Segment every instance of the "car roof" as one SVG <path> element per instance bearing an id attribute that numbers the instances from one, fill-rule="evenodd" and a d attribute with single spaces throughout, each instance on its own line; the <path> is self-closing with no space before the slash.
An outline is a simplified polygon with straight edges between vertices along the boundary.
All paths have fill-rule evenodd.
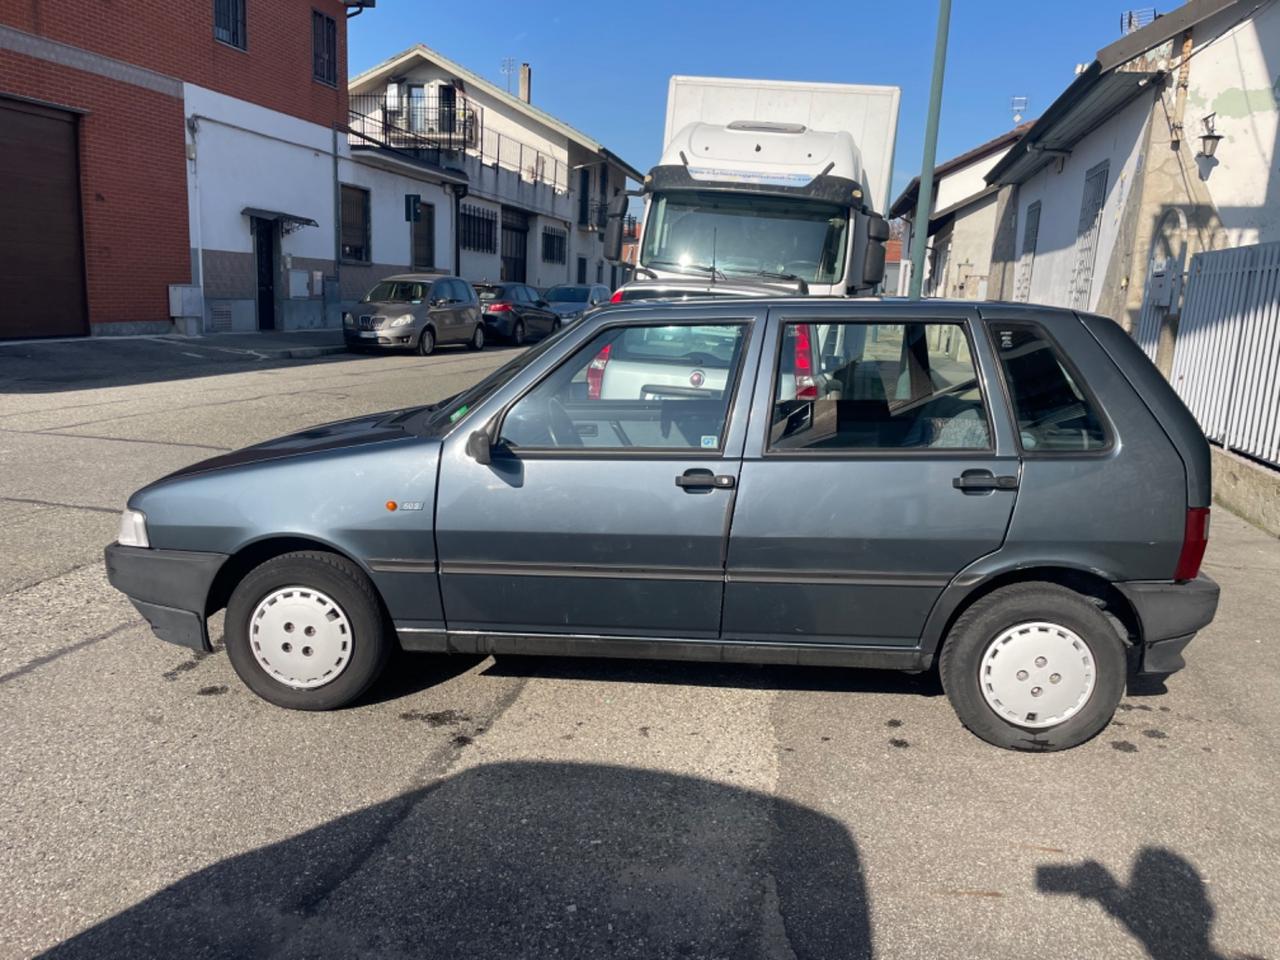
<path id="1" fill-rule="evenodd" d="M 441 279 L 461 279 L 445 273 L 439 272 L 414 272 L 390 275 L 382 278 L 376 282 L 393 281 L 432 282 Z"/>
<path id="2" fill-rule="evenodd" d="M 920 317 L 934 315 L 941 319 L 952 319 L 976 312 L 986 319 L 1024 319 L 1047 320 L 1052 323 L 1078 319 L 1077 313 L 1067 308 L 1027 303 L 930 298 L 915 300 L 903 297 L 773 296 L 739 296 L 693 300 L 631 300 L 610 305 L 608 310 L 601 312 L 616 317 L 623 309 L 633 314 L 660 309 L 665 313 L 703 313 L 718 306 L 733 310 L 749 306 L 823 314 L 851 311 L 860 315 L 893 317 L 898 316 Z"/>

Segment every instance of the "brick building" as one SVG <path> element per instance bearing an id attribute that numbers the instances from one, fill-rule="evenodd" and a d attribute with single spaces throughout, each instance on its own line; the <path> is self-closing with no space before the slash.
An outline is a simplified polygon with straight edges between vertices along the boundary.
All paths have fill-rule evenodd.
<path id="1" fill-rule="evenodd" d="M 195 190 L 202 124 L 232 124 L 223 113 L 276 129 L 290 118 L 299 126 L 328 133 L 347 122 L 345 18 L 364 4 L 325 0 L 135 0 L 124 8 L 91 0 L 0 0 L 0 183 L 0 337 L 172 331 L 174 318 L 197 309 L 196 327 L 205 326 L 200 295 L 181 306 L 183 288 L 201 291 L 206 268 L 228 266 L 215 249 L 207 264 Z M 246 256 L 250 281 L 275 301 L 277 280 L 287 285 L 281 240 L 295 224 L 284 212 L 263 208 L 255 218 L 240 207 L 233 214 L 238 234 L 229 292 L 243 295 Z M 259 174 L 251 157 L 236 166 L 236 177 L 252 182 Z M 333 194 L 332 173 L 324 183 Z M 332 239 L 323 244 L 331 259 Z"/>

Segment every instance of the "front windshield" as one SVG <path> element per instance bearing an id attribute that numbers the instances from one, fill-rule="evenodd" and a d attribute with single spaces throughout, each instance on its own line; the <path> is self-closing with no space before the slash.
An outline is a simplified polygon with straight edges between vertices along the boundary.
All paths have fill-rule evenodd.
<path id="1" fill-rule="evenodd" d="M 363 302 L 384 303 L 409 303 L 421 301 L 423 295 L 422 291 L 423 287 L 421 283 L 406 281 L 381 281 L 374 286 L 365 297 Z"/>
<path id="2" fill-rule="evenodd" d="M 547 291 L 545 298 L 548 302 L 586 302 L 588 298 L 588 288 L 581 286 L 556 286 Z"/>
<path id="3" fill-rule="evenodd" d="M 653 196 L 644 231 L 643 265 L 706 273 L 712 265 L 724 275 L 792 274 L 810 283 L 834 284 L 843 278 L 848 211 L 838 206 L 809 200 L 703 191 L 683 191 Z"/>

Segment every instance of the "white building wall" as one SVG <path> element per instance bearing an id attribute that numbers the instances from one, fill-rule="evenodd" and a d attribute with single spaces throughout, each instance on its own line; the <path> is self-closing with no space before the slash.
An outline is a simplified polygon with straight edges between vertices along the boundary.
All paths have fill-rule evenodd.
<path id="1" fill-rule="evenodd" d="M 987 186 L 984 178 L 987 172 L 1008 153 L 1008 148 L 1003 148 L 949 173 L 941 178 L 936 184 L 936 191 L 932 208 L 935 212 L 946 209 L 963 200 L 982 192 Z"/>
<path id="2" fill-rule="evenodd" d="M 407 267 L 412 263 L 412 224 L 405 220 L 405 194 L 419 194 L 422 204 L 434 206 L 435 230 L 435 268 L 449 272 L 453 271 L 453 196 L 442 184 L 416 180 L 353 160 L 342 160 L 339 165 L 339 175 L 342 183 L 370 190 L 370 225 L 371 241 L 370 262 Z"/>
<path id="3" fill-rule="evenodd" d="M 461 276 L 473 282 L 498 282 L 501 278 L 501 209 L 500 204 L 478 197 L 469 195 L 462 202 L 463 209 L 469 206 L 476 207 L 492 211 L 496 217 L 495 230 L 497 239 L 496 252 L 492 253 L 470 250 L 463 246 L 460 253 L 461 265 Z"/>
<path id="4" fill-rule="evenodd" d="M 1277 168 L 1277 143 L 1280 138 L 1280 5 L 1268 4 L 1252 19 L 1226 30 L 1241 14 L 1234 7 L 1194 28 L 1184 121 L 1187 142 L 1198 151 L 1205 117 L 1212 113 L 1216 132 L 1224 135 L 1213 161 L 1198 160 L 1199 173 L 1226 232 L 1226 247 L 1280 240 L 1280 172 Z"/>
<path id="5" fill-rule="evenodd" d="M 1090 309 L 1096 305 L 1105 271 L 1115 245 L 1124 204 L 1139 169 L 1141 150 L 1153 101 L 1144 94 L 1072 147 L 1071 155 L 1062 161 L 1061 170 L 1055 160 L 1020 187 L 1018 195 L 1016 250 L 1020 255 L 1027 208 L 1037 200 L 1042 204 L 1030 291 L 1031 302 L 1062 306 L 1069 305 L 1086 173 L 1104 160 L 1109 162 L 1107 185 L 1094 265 Z"/>

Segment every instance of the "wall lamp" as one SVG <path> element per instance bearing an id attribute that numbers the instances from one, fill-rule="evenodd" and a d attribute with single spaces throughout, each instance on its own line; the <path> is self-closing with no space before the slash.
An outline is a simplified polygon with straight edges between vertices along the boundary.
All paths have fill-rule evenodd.
<path id="1" fill-rule="evenodd" d="M 1201 149 L 1199 155 L 1209 159 L 1214 158 L 1219 142 L 1223 139 L 1223 135 L 1215 133 L 1215 121 L 1216 113 L 1211 113 L 1201 120 L 1205 132 L 1201 136 Z"/>

